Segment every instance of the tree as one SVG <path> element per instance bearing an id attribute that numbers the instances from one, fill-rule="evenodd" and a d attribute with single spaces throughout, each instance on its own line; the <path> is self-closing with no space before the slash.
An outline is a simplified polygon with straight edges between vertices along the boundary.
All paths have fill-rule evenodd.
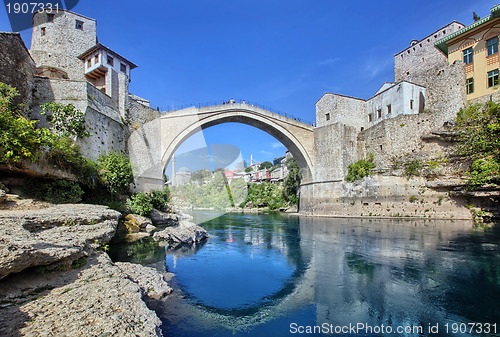
<path id="1" fill-rule="evenodd" d="M 298 194 L 302 177 L 301 176 L 300 170 L 298 165 L 294 158 L 288 158 L 285 163 L 289 172 L 288 176 L 284 180 L 283 195 L 284 199 L 292 204 L 298 204 L 299 200 Z"/>
<path id="2" fill-rule="evenodd" d="M 470 105 L 458 112 L 454 129 L 458 134 L 458 143 L 457 153 L 469 159 L 471 163 L 471 169 L 469 172 L 469 182 L 471 186 L 475 186 L 498 181 L 500 176 L 500 105 L 493 102 L 488 102 L 484 105 L 478 104 Z"/>
<path id="3" fill-rule="evenodd" d="M 112 151 L 107 154 L 102 155 L 98 158 L 99 168 L 99 175 L 101 179 L 112 194 L 128 194 L 130 186 L 134 181 L 131 163 L 129 158 L 122 153 Z"/>
<path id="4" fill-rule="evenodd" d="M 272 163 L 268 161 L 265 161 L 260 165 L 259 170 L 261 170 L 270 168 L 274 165 Z"/>
<path id="5" fill-rule="evenodd" d="M 16 89 L 6 84 L 0 82 L 0 162 L 10 164 L 17 164 L 25 159 L 34 161 L 36 156 L 39 151 L 41 146 L 45 144 L 46 139 L 45 135 L 47 134 L 46 130 L 37 129 L 35 126 L 35 121 L 31 121 L 22 116 L 19 108 L 14 102 L 15 97 L 19 95 Z"/>
<path id="6" fill-rule="evenodd" d="M 54 132 L 59 136 L 73 138 L 79 137 L 81 138 L 90 136 L 90 133 L 86 130 L 85 123 L 85 115 L 71 104 L 61 104 L 53 102 L 47 102 L 41 106 L 42 110 L 41 115 L 47 115 L 47 121 L 53 125 Z"/>
<path id="7" fill-rule="evenodd" d="M 246 173 L 252 172 L 253 170 L 254 169 L 250 166 L 251 167 L 247 167 L 245 170 Z"/>

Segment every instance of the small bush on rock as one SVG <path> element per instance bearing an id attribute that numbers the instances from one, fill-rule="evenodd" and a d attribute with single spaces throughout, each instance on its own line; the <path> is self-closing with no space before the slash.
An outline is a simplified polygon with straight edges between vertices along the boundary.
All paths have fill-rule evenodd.
<path id="1" fill-rule="evenodd" d="M 76 203 L 82 200 L 82 196 L 84 192 L 78 183 L 72 181 L 60 180 L 53 180 L 55 181 L 39 182 L 35 183 L 33 187 L 35 192 L 35 197 L 39 199 L 54 203 Z"/>
<path id="2" fill-rule="evenodd" d="M 376 166 L 373 162 L 374 160 L 374 156 L 371 152 L 368 156 L 368 159 L 364 159 L 360 160 L 355 163 L 348 166 L 348 173 L 345 179 L 350 182 L 353 182 L 360 179 L 364 178 L 364 177 L 373 175 L 373 171 Z"/>
<path id="3" fill-rule="evenodd" d="M 140 192 L 131 196 L 127 201 L 127 205 L 130 210 L 130 212 L 144 216 L 149 216 L 153 209 L 152 197 L 147 193 Z"/>

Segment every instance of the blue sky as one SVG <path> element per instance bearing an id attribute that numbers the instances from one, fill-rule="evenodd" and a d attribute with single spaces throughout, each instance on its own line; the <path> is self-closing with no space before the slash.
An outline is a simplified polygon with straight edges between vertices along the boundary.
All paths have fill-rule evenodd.
<path id="1" fill-rule="evenodd" d="M 498 2 L 486 0 L 385 1 L 279 0 L 264 0 L 242 1 L 238 0 L 182 1 L 150 0 L 142 4 L 129 0 L 112 1 L 80 0 L 74 11 L 97 20 L 98 40 L 140 66 L 132 72 L 131 92 L 150 100 L 153 107 L 164 108 L 168 106 L 235 99 L 247 99 L 311 121 L 315 120 L 315 102 L 326 92 L 334 92 L 368 99 L 385 82 L 394 80 L 394 54 L 406 48 L 412 39 L 421 39 L 453 20 L 468 24 L 472 23 L 472 11 L 484 18 Z M 207 143 L 232 144 L 240 148 L 244 159 L 249 160 L 251 152 L 257 161 L 271 160 L 284 154 L 285 149 L 272 137 L 250 126 L 232 124 L 216 126 L 205 130 L 204 135 Z M 0 11 L 0 31 L 11 31 L 4 7 Z M 31 31 L 20 32 L 29 49 Z"/>

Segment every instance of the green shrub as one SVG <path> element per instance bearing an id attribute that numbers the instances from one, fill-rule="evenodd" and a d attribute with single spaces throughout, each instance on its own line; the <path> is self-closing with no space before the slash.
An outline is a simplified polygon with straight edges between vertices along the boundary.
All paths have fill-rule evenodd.
<path id="1" fill-rule="evenodd" d="M 107 154 L 102 155 L 98 158 L 99 172 L 99 176 L 100 178 L 111 193 L 115 195 L 122 194 L 128 194 L 130 185 L 134 182 L 131 163 L 129 158 L 122 153 L 112 151 Z"/>
<path id="2" fill-rule="evenodd" d="M 23 160 L 27 160 L 34 161 L 41 147 L 44 143 L 44 132 L 35 127 L 35 121 L 31 121 L 21 115 L 19 108 L 14 103 L 14 98 L 19 95 L 16 89 L 6 84 L 0 82 L 0 163 L 13 164 L 17 164 Z"/>
<path id="3" fill-rule="evenodd" d="M 71 104 L 63 104 L 52 102 L 47 102 L 41 106 L 42 110 L 41 115 L 47 115 L 47 121 L 51 123 L 55 134 L 62 137 L 88 137 L 90 135 L 85 126 L 85 114 L 78 110 Z"/>
<path id="4" fill-rule="evenodd" d="M 78 183 L 72 181 L 60 180 L 54 180 L 52 181 L 36 182 L 32 187 L 36 198 L 39 199 L 54 203 L 76 203 L 82 200 L 84 192 Z"/>
<path id="5" fill-rule="evenodd" d="M 155 190 L 151 191 L 150 195 L 151 197 L 151 202 L 154 208 L 158 210 L 163 211 L 165 210 L 170 199 L 170 194 L 169 190 L 165 188 L 164 190 Z"/>
<path id="6" fill-rule="evenodd" d="M 131 212 L 137 214 L 144 216 L 149 216 L 153 209 L 152 198 L 150 194 L 140 192 L 131 196 L 127 201 L 127 205 Z"/>
<path id="7" fill-rule="evenodd" d="M 500 105 L 493 102 L 488 102 L 483 105 L 479 104 L 469 105 L 458 112 L 454 129 L 458 134 L 458 146 L 457 153 L 469 159 L 471 163 L 470 171 L 468 174 L 469 182 L 469 186 L 474 187 L 484 184 L 496 182 L 499 176 L 500 156 Z"/>
<path id="8" fill-rule="evenodd" d="M 421 174 L 422 169 L 422 165 L 419 160 L 415 159 L 414 160 L 410 160 L 405 163 L 405 175 L 408 177 L 416 176 L 420 176 Z"/>
<path id="9" fill-rule="evenodd" d="M 283 182 L 283 190 L 282 195 L 283 199 L 293 205 L 299 204 L 299 198 L 298 194 L 302 177 L 300 172 L 300 168 L 294 158 L 288 158 L 285 163 L 289 172 L 289 173 Z M 281 207 L 280 205 L 275 208 Z M 278 201 L 279 203 L 282 201 Z"/>
<path id="10" fill-rule="evenodd" d="M 373 175 L 373 171 L 376 166 L 373 162 L 374 160 L 374 154 L 370 153 L 367 160 L 363 159 L 360 160 L 355 163 L 348 166 L 348 173 L 345 179 L 350 182 L 353 182 L 360 179 L 364 178 L 364 177 Z"/>
<path id="11" fill-rule="evenodd" d="M 500 163 L 496 162 L 492 157 L 488 158 L 484 158 L 478 159 L 472 162 L 468 176 L 469 180 L 469 184 L 473 186 L 481 185 L 489 183 L 494 178 L 500 177 Z"/>

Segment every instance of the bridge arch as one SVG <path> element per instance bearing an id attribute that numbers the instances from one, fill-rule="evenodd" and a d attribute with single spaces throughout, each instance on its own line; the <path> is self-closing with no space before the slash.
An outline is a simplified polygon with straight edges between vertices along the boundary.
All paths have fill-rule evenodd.
<path id="1" fill-rule="evenodd" d="M 161 159 L 162 167 L 166 166 L 179 146 L 190 137 L 201 130 L 220 124 L 232 122 L 241 123 L 255 127 L 271 135 L 281 142 L 292 154 L 296 160 L 301 170 L 305 182 L 312 180 L 313 164 L 313 126 L 288 118 L 248 104 L 229 104 L 209 107 L 184 109 L 162 116 L 162 147 L 164 151 Z"/>

